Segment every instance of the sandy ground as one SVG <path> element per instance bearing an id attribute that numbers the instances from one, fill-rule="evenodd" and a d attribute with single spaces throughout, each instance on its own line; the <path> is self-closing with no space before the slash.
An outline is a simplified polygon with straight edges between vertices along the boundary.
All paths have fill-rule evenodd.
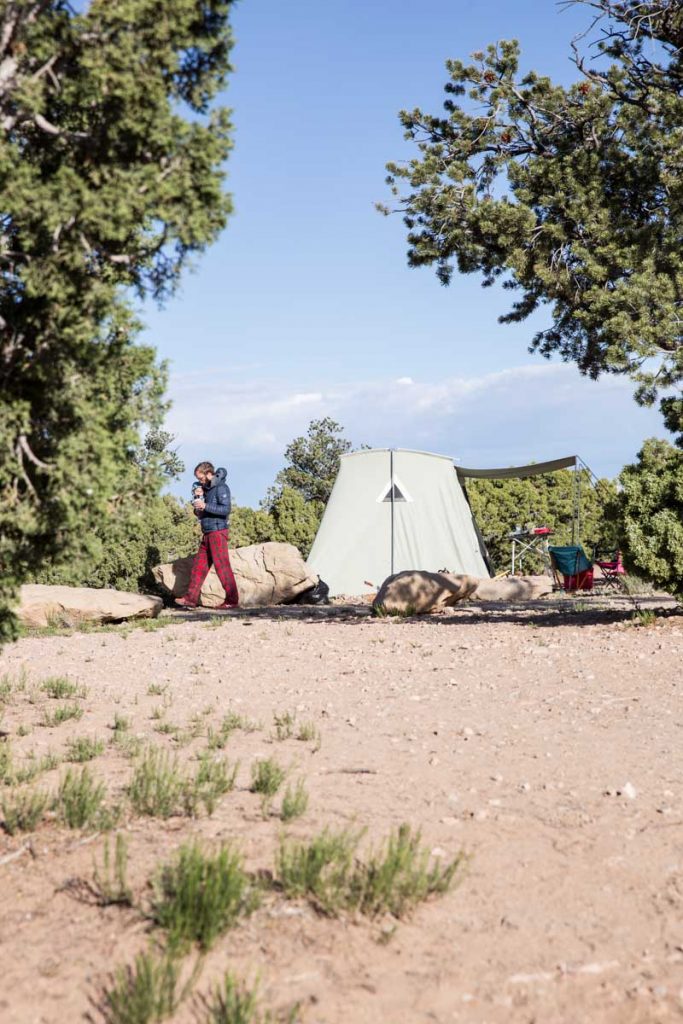
<path id="1" fill-rule="evenodd" d="M 30 686 L 7 704 L 1 724 L 18 756 L 62 751 L 73 736 L 110 737 L 115 712 L 131 720 L 130 734 L 175 750 L 174 736 L 153 731 L 161 720 L 186 727 L 195 715 L 214 728 L 230 708 L 261 723 L 259 731 L 232 734 L 226 753 L 240 762 L 237 789 L 223 798 L 212 818 L 130 819 L 125 825 L 135 897 L 144 904 L 150 874 L 187 837 L 237 838 L 252 869 L 270 869 L 282 825 L 275 814 L 265 820 L 249 787 L 251 761 L 273 755 L 307 783 L 310 809 L 287 830 L 298 837 L 312 836 L 323 827 L 364 826 L 371 844 L 405 821 L 419 827 L 434 857 L 448 859 L 464 849 L 471 857 L 466 874 L 453 892 L 422 905 L 404 922 L 323 919 L 307 906 L 274 898 L 217 943 L 207 959 L 197 988 L 204 990 L 229 967 L 250 980 L 259 975 L 262 1004 L 279 1012 L 298 1002 L 304 1024 L 362 1024 L 416 1022 L 605 1022 L 625 1024 L 683 1020 L 683 618 L 673 615 L 647 627 L 634 625 L 627 608 L 610 613 L 576 614 L 465 608 L 420 620 L 369 619 L 358 609 L 319 618 L 305 610 L 176 622 L 164 629 L 28 637 L 3 650 L 0 675 L 27 672 Z M 111 968 L 128 962 L 149 943 L 149 928 L 138 910 L 90 906 L 63 886 L 70 878 L 90 878 L 105 841 L 47 823 L 30 837 L 0 835 L 0 1020 L 5 1024 L 57 1024 L 100 1018 L 92 1002 Z M 52 728 L 39 725 L 44 709 L 55 704 L 38 690 L 41 680 L 59 673 L 87 686 L 83 719 Z M 271 739 L 273 714 L 288 711 L 320 728 L 321 743 Z M 131 775 L 131 762 L 112 746 L 91 765 L 116 795 Z M 207 741 L 200 735 L 177 753 L 189 760 Z M 42 781 L 54 790 L 63 768 L 48 773 Z M 196 1020 L 189 1003 L 173 1020 Z M 164 694 L 148 694 L 150 683 L 165 687 Z"/>

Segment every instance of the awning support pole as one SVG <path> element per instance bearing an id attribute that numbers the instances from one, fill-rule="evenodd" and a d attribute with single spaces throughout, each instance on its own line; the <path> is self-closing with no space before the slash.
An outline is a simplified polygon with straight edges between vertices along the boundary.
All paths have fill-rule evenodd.
<path id="1" fill-rule="evenodd" d="M 395 511 L 394 504 L 395 500 L 394 491 L 394 450 L 390 448 L 390 487 L 391 509 L 391 547 L 390 570 L 390 575 L 394 575 L 394 517 Z"/>

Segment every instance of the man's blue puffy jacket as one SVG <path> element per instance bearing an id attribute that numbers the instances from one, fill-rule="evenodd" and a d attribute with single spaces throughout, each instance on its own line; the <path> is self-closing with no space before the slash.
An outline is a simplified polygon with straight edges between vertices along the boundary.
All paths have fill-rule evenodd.
<path id="1" fill-rule="evenodd" d="M 219 467 L 208 485 L 204 485 L 205 499 L 205 508 L 200 519 L 202 532 L 206 533 L 228 529 L 231 506 L 231 492 L 226 482 L 227 470 Z"/>

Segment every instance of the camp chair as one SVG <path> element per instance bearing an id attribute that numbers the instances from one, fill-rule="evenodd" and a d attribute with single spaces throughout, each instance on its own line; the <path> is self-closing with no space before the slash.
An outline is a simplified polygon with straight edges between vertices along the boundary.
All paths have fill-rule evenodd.
<path id="1" fill-rule="evenodd" d="M 557 586 L 566 591 L 589 590 L 593 589 L 593 572 L 592 565 L 581 546 L 550 546 L 548 550 L 555 579 Z"/>
<path id="2" fill-rule="evenodd" d="M 625 583 L 623 577 L 627 574 L 622 559 L 621 551 L 617 549 L 610 549 L 600 548 L 596 546 L 593 552 L 593 562 L 601 571 L 601 575 L 595 579 L 596 584 L 602 582 L 610 588 L 620 591 L 625 590 Z"/>

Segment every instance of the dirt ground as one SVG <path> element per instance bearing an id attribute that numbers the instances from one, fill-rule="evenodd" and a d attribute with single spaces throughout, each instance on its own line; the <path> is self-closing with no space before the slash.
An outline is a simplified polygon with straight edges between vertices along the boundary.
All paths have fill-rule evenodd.
<path id="1" fill-rule="evenodd" d="M 408 920 L 357 921 L 320 917 L 306 904 L 268 898 L 256 913 L 220 939 L 207 958 L 196 988 L 202 992 L 229 967 L 252 982 L 258 975 L 262 1005 L 279 1013 L 298 1003 L 303 1024 L 400 1024 L 472 1022 L 631 1024 L 683 1020 L 683 617 L 674 614 L 647 625 L 634 623 L 628 602 L 605 612 L 577 602 L 573 611 L 470 606 L 419 620 L 372 619 L 363 608 L 316 611 L 275 609 L 256 615 L 200 616 L 161 628 L 26 637 L 0 652 L 0 678 L 27 674 L 29 686 L 9 699 L 0 724 L 18 757 L 65 750 L 66 740 L 81 736 L 104 738 L 108 748 L 91 765 L 116 797 L 131 775 L 131 761 L 110 742 L 115 713 L 130 720 L 130 734 L 192 758 L 229 709 L 258 721 L 260 729 L 232 734 L 225 752 L 240 763 L 236 790 L 223 796 L 212 817 L 156 819 L 128 817 L 121 827 L 128 840 L 130 880 L 141 905 L 154 869 L 190 836 L 238 840 L 251 869 L 270 869 L 282 825 L 275 811 L 266 819 L 249 789 L 251 761 L 274 756 L 308 787 L 310 809 L 286 831 L 309 838 L 325 827 L 365 826 L 372 846 L 403 821 L 418 827 L 432 856 L 446 861 L 464 849 L 471 858 L 456 889 L 421 905 Z M 150 942 L 150 928 L 140 910 L 93 906 L 76 898 L 67 880 L 90 877 L 106 840 L 46 822 L 30 835 L 0 836 L 0 1019 L 3 1024 L 66 1024 L 97 1016 L 97 991 L 115 966 L 128 963 Z M 55 727 L 40 726 L 41 716 L 54 702 L 39 690 L 41 680 L 59 674 L 87 687 L 82 719 Z M 320 729 L 321 742 L 273 738 L 273 714 L 288 712 Z M 187 728 L 196 715 L 204 731 L 182 747 L 172 734 L 154 731 L 163 722 Z M 63 766 L 45 774 L 40 783 L 56 790 Z M 173 1019 L 183 1024 L 196 1019 L 191 1001 Z"/>

